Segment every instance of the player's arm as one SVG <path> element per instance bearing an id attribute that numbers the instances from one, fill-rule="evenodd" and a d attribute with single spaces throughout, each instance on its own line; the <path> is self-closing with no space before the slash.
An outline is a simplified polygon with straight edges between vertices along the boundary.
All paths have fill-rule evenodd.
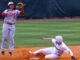
<path id="1" fill-rule="evenodd" d="M 70 54 L 71 58 L 71 60 L 77 60 L 74 56 L 72 51 L 70 50 L 67 52 Z"/>
<path id="2" fill-rule="evenodd" d="M 5 17 L 7 14 L 7 10 L 3 11 L 1 15 L 3 16 L 1 17 Z"/>
<path id="3" fill-rule="evenodd" d="M 1 17 L 3 17 L 7 16 L 6 15 L 3 11 L 1 15 L 3 16 Z"/>
<path id="4" fill-rule="evenodd" d="M 16 9 L 17 14 L 21 16 L 25 15 L 24 14 L 24 10 L 20 10 Z"/>
<path id="5" fill-rule="evenodd" d="M 69 48 L 66 52 L 71 56 L 73 56 L 73 53 Z"/>
<path id="6" fill-rule="evenodd" d="M 64 51 L 66 52 L 71 56 L 71 60 L 77 60 L 74 56 L 72 51 L 70 51 L 72 50 L 67 47 L 67 50 Z"/>
<path id="7" fill-rule="evenodd" d="M 24 10 L 21 10 L 20 12 L 20 16 L 23 16 L 24 14 Z"/>

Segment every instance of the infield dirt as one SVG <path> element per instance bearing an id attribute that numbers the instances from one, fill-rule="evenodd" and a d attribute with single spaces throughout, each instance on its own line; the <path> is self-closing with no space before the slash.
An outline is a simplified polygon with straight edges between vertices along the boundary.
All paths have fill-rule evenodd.
<path id="1" fill-rule="evenodd" d="M 0 52 L 0 60 L 45 60 L 44 57 L 44 55 L 42 54 L 35 55 L 35 56 L 29 53 L 29 51 L 33 51 L 43 48 L 48 48 L 46 47 L 37 47 L 33 48 L 15 48 L 13 52 L 13 55 L 11 56 L 9 56 L 8 51 L 8 49 L 6 49 L 4 57 L 3 54 L 2 56 Z M 75 57 L 78 59 L 76 60 L 80 60 L 80 46 L 69 46 L 73 52 Z M 71 60 L 69 55 L 66 53 L 64 53 L 60 58 L 56 59 L 51 59 L 54 60 Z"/>

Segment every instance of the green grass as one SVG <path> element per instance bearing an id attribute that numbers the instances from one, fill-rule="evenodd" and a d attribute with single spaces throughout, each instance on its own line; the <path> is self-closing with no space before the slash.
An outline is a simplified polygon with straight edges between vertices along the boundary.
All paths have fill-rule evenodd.
<path id="1" fill-rule="evenodd" d="M 80 21 L 58 21 L 60 22 L 54 21 L 47 21 L 41 22 L 43 21 L 37 22 L 39 21 L 34 21 L 32 22 L 17 22 L 16 25 L 15 40 L 15 47 L 33 47 L 48 46 L 52 46 L 52 43 L 50 42 L 41 40 L 41 38 L 46 37 L 53 37 L 57 35 L 62 35 L 64 38 L 64 42 L 68 45 L 80 45 Z M 1 43 L 1 39 L 2 33 L 1 35 L 2 27 L 2 23 L 0 23 L 0 41 Z"/>

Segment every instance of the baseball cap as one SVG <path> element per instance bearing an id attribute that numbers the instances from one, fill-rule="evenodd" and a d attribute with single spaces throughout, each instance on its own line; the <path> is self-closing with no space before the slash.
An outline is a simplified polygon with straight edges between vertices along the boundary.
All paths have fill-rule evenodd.
<path id="1" fill-rule="evenodd" d="M 63 41 L 63 37 L 61 36 L 56 36 L 55 38 L 57 42 L 62 42 Z"/>
<path id="2" fill-rule="evenodd" d="M 15 3 L 13 2 L 9 2 L 8 5 L 9 6 L 10 5 Z"/>

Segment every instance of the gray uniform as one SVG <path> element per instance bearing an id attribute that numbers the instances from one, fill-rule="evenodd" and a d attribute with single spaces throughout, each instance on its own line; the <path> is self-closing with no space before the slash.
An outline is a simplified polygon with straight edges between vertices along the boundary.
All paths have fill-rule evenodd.
<path id="1" fill-rule="evenodd" d="M 5 50 L 6 40 L 7 42 L 7 37 L 9 37 L 9 52 L 13 52 L 12 51 L 14 47 L 14 40 L 15 26 L 17 16 L 21 13 L 20 12 L 19 10 L 10 10 L 6 9 L 3 13 L 7 14 L 6 15 L 4 19 L 4 21 L 2 29 L 2 39 L 1 50 L 4 51 Z"/>

